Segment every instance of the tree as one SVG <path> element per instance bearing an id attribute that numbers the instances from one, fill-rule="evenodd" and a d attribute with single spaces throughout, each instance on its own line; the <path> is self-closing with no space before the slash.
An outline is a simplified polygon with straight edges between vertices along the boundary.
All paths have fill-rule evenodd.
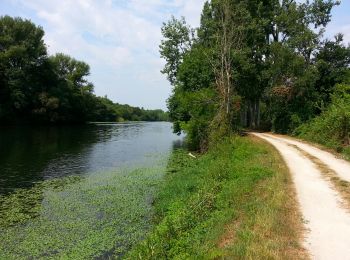
<path id="1" fill-rule="evenodd" d="M 48 57 L 43 39 L 44 31 L 27 20 L 6 16 L 0 18 L 0 124 L 19 123 L 60 124 L 82 123 L 89 121 L 110 121 L 114 122 L 120 120 L 167 120 L 167 114 L 161 110 L 146 110 L 134 107 L 114 103 L 107 98 L 96 97 L 93 93 L 94 85 L 86 79 L 90 74 L 90 68 L 88 64 L 61 53 Z"/>
<path id="2" fill-rule="evenodd" d="M 41 27 L 35 26 L 32 22 L 18 18 L 12 18 L 8 16 L 4 16 L 0 18 L 0 120 L 4 121 L 8 121 L 12 120 L 14 115 L 23 117 L 31 106 L 34 93 L 43 86 L 38 79 L 44 64 L 47 57 L 46 47 L 43 40 L 44 32 Z"/>
<path id="3" fill-rule="evenodd" d="M 267 13 L 271 26 L 266 28 L 266 39 L 267 39 L 264 56 L 265 69 L 261 71 L 261 76 L 268 79 L 263 98 L 268 105 L 268 118 L 272 123 L 273 130 L 285 132 L 290 131 L 297 125 L 313 116 L 316 112 L 315 105 L 317 97 L 315 88 L 315 84 L 317 79 L 317 72 L 312 59 L 316 54 L 320 46 L 325 27 L 330 20 L 330 14 L 331 10 L 338 2 L 330 0 L 325 1 L 319 0 L 300 4 L 293 0 L 275 2 L 267 7 L 271 8 Z"/>
<path id="4" fill-rule="evenodd" d="M 315 84 L 319 97 L 318 104 L 321 112 L 323 107 L 328 105 L 332 99 L 330 97 L 334 89 L 335 85 L 346 81 L 349 75 L 350 55 L 350 46 L 346 47 L 343 42 L 343 34 L 339 34 L 335 36 L 334 41 L 329 40 L 325 40 L 315 56 L 315 64 L 319 75 L 317 80 Z"/>
<path id="5" fill-rule="evenodd" d="M 191 47 L 193 35 L 193 30 L 187 25 L 185 19 L 182 17 L 179 21 L 173 17 L 167 23 L 163 23 L 163 26 L 161 30 L 164 38 L 161 43 L 160 47 L 160 51 L 161 57 L 165 59 L 166 63 L 165 67 L 161 72 L 167 75 L 168 79 L 173 86 L 175 83 L 178 69 L 183 59 L 183 57 L 187 50 Z"/>
<path id="6" fill-rule="evenodd" d="M 201 18 L 201 24 L 197 31 L 197 35 L 183 49 L 179 45 L 189 39 L 189 32 L 184 21 L 176 23 L 174 18 L 162 27 L 164 39 L 160 51 L 167 62 L 164 71 L 173 87 L 173 92 L 168 101 L 169 114 L 174 123 L 175 132 L 186 131 L 188 138 L 195 148 L 204 149 L 210 139 L 226 135 L 240 125 L 246 127 L 259 128 L 261 119 L 265 127 L 281 132 L 289 132 L 318 113 L 319 102 L 326 100 L 320 87 L 332 89 L 331 85 L 347 75 L 349 70 L 340 66 L 346 66 L 347 53 L 346 48 L 324 43 L 322 39 L 325 28 L 330 20 L 332 8 L 340 3 L 332 0 L 318 0 L 301 3 L 295 0 L 266 0 L 262 1 L 252 0 L 214 0 L 205 2 Z M 337 57 L 338 66 L 331 61 L 328 52 Z M 180 25 L 184 25 L 183 30 L 176 30 Z M 326 71 L 326 68 L 334 68 L 331 73 Z"/>

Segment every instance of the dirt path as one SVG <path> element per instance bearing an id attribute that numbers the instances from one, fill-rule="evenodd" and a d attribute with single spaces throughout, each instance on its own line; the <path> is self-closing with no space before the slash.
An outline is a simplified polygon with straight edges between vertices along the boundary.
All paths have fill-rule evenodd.
<path id="1" fill-rule="evenodd" d="M 350 166 L 344 161 L 338 159 L 333 155 L 311 146 L 300 142 L 268 134 L 262 134 L 254 133 L 254 135 L 263 139 L 274 145 L 281 154 L 286 162 L 291 172 L 297 193 L 298 198 L 307 231 L 305 235 L 305 248 L 308 249 L 312 259 L 330 259 L 334 260 L 339 259 L 350 259 L 350 212 L 342 206 L 342 200 L 337 191 L 332 188 L 330 183 L 322 177 L 322 174 L 316 165 L 308 158 L 299 151 L 295 146 L 302 150 L 323 161 L 329 167 L 342 177 L 349 178 L 350 172 Z"/>
<path id="2" fill-rule="evenodd" d="M 298 147 L 298 148 L 319 159 L 320 160 L 336 173 L 340 178 L 346 181 L 350 182 L 350 163 L 344 160 L 338 158 L 334 155 L 330 153 L 300 141 L 294 140 L 291 139 L 273 135 L 265 134 L 266 135 L 273 138 L 286 142 L 288 144 L 294 145 Z"/>

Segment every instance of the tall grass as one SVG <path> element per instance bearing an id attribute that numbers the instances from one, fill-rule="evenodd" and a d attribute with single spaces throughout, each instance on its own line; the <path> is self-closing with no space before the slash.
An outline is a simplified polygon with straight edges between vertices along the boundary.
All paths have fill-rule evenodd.
<path id="1" fill-rule="evenodd" d="M 179 150 L 173 154 L 169 164 L 166 179 L 155 203 L 156 217 L 154 221 L 158 223 L 147 239 L 137 246 L 127 255 L 127 259 L 213 259 L 217 258 L 240 259 L 284 259 L 303 258 L 305 254 L 299 243 L 301 231 L 301 218 L 295 200 L 295 196 L 288 171 L 278 153 L 268 144 L 253 138 L 232 137 L 221 142 L 206 154 L 196 159 L 190 158 L 184 150 Z"/>

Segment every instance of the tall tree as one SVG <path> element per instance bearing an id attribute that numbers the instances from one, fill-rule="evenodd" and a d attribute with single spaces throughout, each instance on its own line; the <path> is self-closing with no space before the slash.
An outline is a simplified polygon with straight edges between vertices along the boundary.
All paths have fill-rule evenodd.
<path id="1" fill-rule="evenodd" d="M 18 18 L 12 18 L 8 16 L 0 17 L 0 120 L 12 120 L 13 115 L 24 116 L 28 111 L 32 104 L 32 98 L 37 89 L 41 87 L 41 82 L 37 81 L 43 66 L 47 57 L 46 47 L 43 40 L 44 32 L 41 27 L 35 26 L 32 22 Z"/>
<path id="2" fill-rule="evenodd" d="M 186 48 L 180 48 L 179 42 L 171 39 L 187 39 L 188 30 L 180 37 L 179 30 L 175 30 L 169 25 L 176 24 L 172 19 L 168 24 L 167 30 L 163 27 L 164 40 L 161 51 L 167 62 L 164 70 L 173 86 L 173 93 L 168 102 L 171 117 L 174 121 L 175 131 L 185 130 L 197 146 L 208 143 L 208 136 L 223 136 L 240 123 L 244 126 L 254 128 L 259 127 L 261 118 L 265 126 L 281 132 L 290 131 L 316 114 L 321 91 L 315 84 L 326 79 L 324 75 L 330 75 L 324 69 L 322 73 L 319 69 L 327 67 L 320 57 L 327 56 L 325 51 L 320 51 L 325 45 L 322 41 L 324 30 L 331 17 L 331 9 L 339 3 L 332 0 L 315 0 L 301 3 L 295 0 L 213 0 L 205 2 L 201 18 L 201 23 L 196 36 Z M 340 54 L 342 49 L 332 47 L 336 53 Z M 204 104 L 210 104 L 206 110 Z"/>
<path id="3" fill-rule="evenodd" d="M 336 84 L 344 82 L 349 78 L 350 54 L 350 46 L 345 46 L 343 40 L 343 34 L 339 34 L 335 36 L 333 41 L 328 39 L 323 42 L 315 56 L 315 64 L 319 75 L 317 80 L 315 84 L 317 91 L 319 95 L 318 105 L 321 109 L 329 104 L 331 100 L 330 96 L 332 93 Z"/>
<path id="4" fill-rule="evenodd" d="M 161 43 L 160 47 L 160 51 L 161 57 L 165 59 L 166 63 L 162 73 L 166 74 L 171 84 L 174 85 L 175 83 L 178 69 L 183 59 L 184 54 L 191 48 L 193 37 L 193 30 L 187 25 L 185 20 L 183 17 L 179 20 L 175 19 L 175 17 L 172 17 L 171 20 L 163 24 L 161 31 L 164 38 Z"/>
<path id="5" fill-rule="evenodd" d="M 219 98 L 219 107 L 215 117 L 214 117 L 211 125 L 213 134 L 219 136 L 227 134 L 232 130 L 232 114 L 233 110 L 232 105 L 233 98 L 237 93 L 236 79 L 234 77 L 234 70 L 233 66 L 234 56 L 238 54 L 244 47 L 245 35 L 245 22 L 246 10 L 240 5 L 239 1 L 224 0 L 222 1 L 218 1 L 213 4 L 213 8 L 215 9 L 215 16 L 217 27 L 217 31 L 215 35 L 215 39 L 214 48 L 215 52 L 212 65 L 215 77 L 215 84 Z"/>

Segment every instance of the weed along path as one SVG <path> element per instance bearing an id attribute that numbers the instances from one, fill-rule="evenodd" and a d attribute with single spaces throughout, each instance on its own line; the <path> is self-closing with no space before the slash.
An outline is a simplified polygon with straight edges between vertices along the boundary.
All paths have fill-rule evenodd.
<path id="1" fill-rule="evenodd" d="M 253 133 L 254 135 L 263 139 L 272 144 L 281 154 L 290 170 L 295 186 L 306 230 L 304 245 L 309 252 L 312 259 L 350 259 L 350 211 L 344 206 L 345 204 L 341 195 L 328 179 L 324 178 L 322 170 L 313 158 L 315 157 L 340 176 L 341 178 L 350 174 L 350 170 L 346 170 L 347 165 L 345 161 L 339 160 L 332 155 L 304 143 L 268 134 Z"/>

